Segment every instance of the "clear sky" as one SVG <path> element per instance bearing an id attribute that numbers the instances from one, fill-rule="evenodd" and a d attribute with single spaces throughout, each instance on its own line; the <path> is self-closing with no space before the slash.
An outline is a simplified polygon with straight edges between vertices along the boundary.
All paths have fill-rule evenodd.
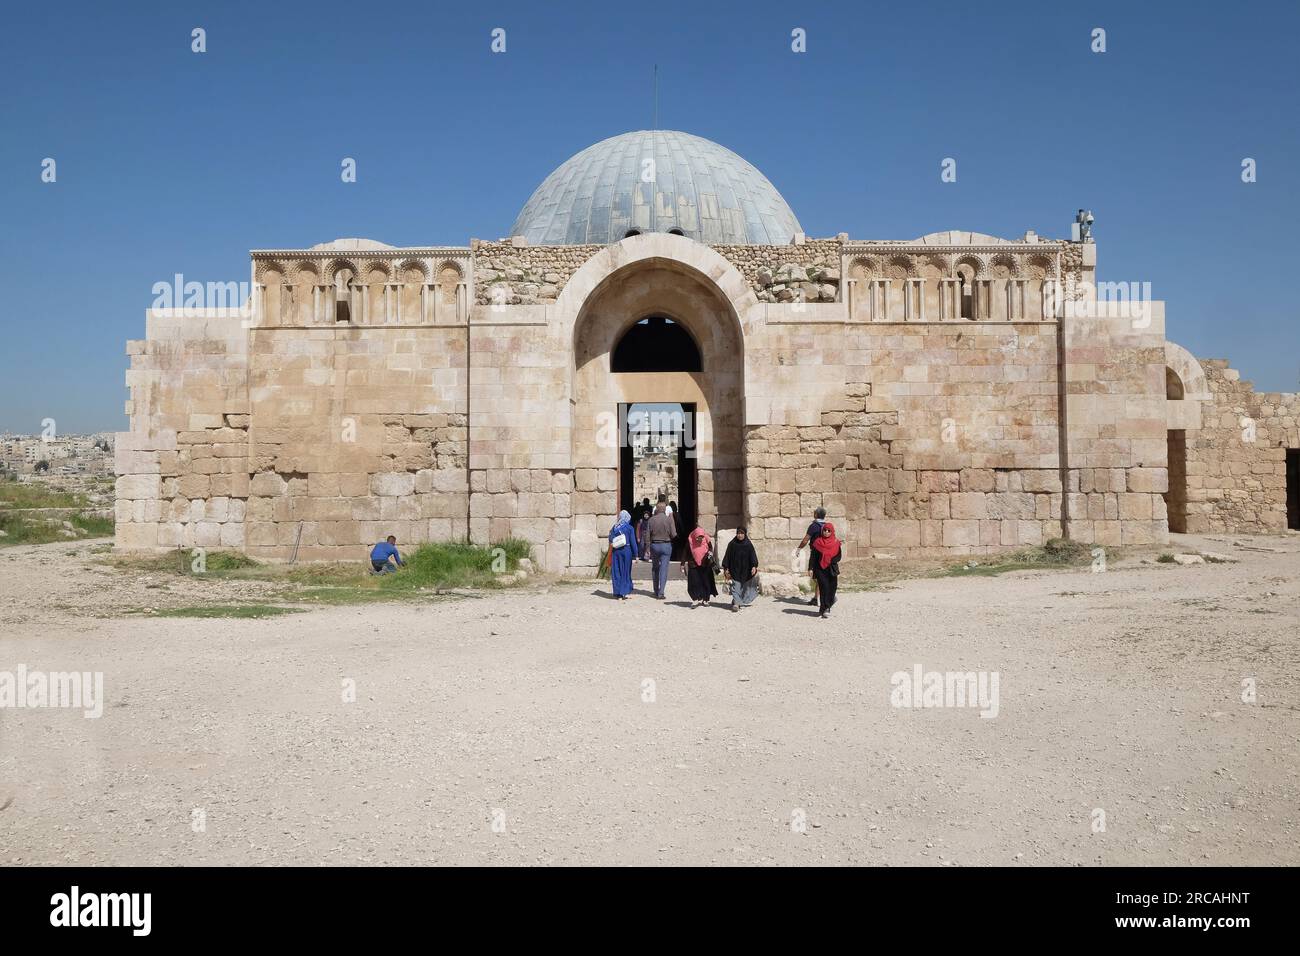
<path id="1" fill-rule="evenodd" d="M 1078 206 L 1094 210 L 1100 280 L 1151 283 L 1153 297 L 1167 300 L 1168 336 L 1202 357 L 1225 357 L 1262 391 L 1300 388 L 1300 292 L 1294 238 L 1299 220 L 1300 2 L 1277 0 L 1123 2 L 737 3 L 335 3 L 46 0 L 7 5 L 0 31 L 0 276 L 5 330 L 0 345 L 0 429 L 34 433 L 51 416 L 62 432 L 125 428 L 125 341 L 142 337 L 153 285 L 179 272 L 199 282 L 247 281 L 249 248 L 305 246 L 343 236 L 366 236 L 396 245 L 451 244 L 504 236 L 534 187 L 559 163 L 594 141 L 652 124 L 651 71 L 660 66 L 660 125 L 706 136 L 740 153 L 774 181 L 811 235 L 900 240 L 954 227 L 1014 238 L 1029 230 L 1064 238 Z M 807 30 L 807 53 L 791 52 L 791 29 Z M 357 183 L 341 182 L 342 158 L 357 160 Z M 207 53 L 190 52 L 194 27 L 207 31 Z M 957 159 L 957 182 L 941 183 L 940 163 Z M 492 54 L 490 31 L 506 29 L 506 53 Z M 1256 159 L 1258 182 L 1242 183 L 1241 162 Z M 40 181 L 44 158 L 57 161 L 57 183 Z M 1106 29 L 1106 53 L 1090 51 L 1095 27 Z"/>

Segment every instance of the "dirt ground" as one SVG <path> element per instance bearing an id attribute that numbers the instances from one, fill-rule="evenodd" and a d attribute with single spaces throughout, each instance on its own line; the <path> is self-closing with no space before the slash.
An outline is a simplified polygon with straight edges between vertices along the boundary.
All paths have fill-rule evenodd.
<path id="1" fill-rule="evenodd" d="M 479 598 L 331 607 L 261 620 L 124 617 L 126 609 L 249 595 L 256 583 L 174 582 L 103 568 L 85 544 L 11 548 L 0 552 L 0 671 L 103 671 L 105 707 L 99 720 L 70 709 L 0 709 L 0 864 L 693 864 L 1300 864 L 1300 535 L 1287 537 L 1177 539 L 1170 551 L 1218 551 L 1234 560 L 1187 567 L 1128 559 L 1105 571 L 1019 571 L 996 577 L 923 578 L 844 595 L 829 621 L 797 602 L 766 599 L 740 613 L 687 606 L 680 581 L 662 605 L 641 591 L 628 603 L 601 596 L 596 584 L 535 586 Z M 998 672 L 998 716 L 987 720 L 975 709 L 891 707 L 891 674 L 924 670 Z M 1253 679 L 1258 699 L 1242 702 L 1244 680 Z"/>

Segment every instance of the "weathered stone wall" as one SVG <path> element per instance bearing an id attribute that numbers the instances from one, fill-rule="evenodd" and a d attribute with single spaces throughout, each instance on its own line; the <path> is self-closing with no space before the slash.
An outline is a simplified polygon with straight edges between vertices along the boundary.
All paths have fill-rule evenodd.
<path id="1" fill-rule="evenodd" d="M 361 548 L 394 533 L 402 542 L 464 538 L 468 531 L 468 448 L 464 394 L 465 331 L 457 328 L 242 329 L 237 317 L 207 321 L 227 334 L 225 338 L 195 337 L 205 320 L 184 319 L 172 323 L 176 336 L 151 338 L 132 347 L 133 426 L 119 458 L 119 545 L 127 548 L 194 547 L 243 549 L 254 558 L 320 560 L 357 559 Z"/>
<path id="2" fill-rule="evenodd" d="M 1165 392 L 1164 303 L 1152 301 L 1142 315 L 1102 314 L 1089 317 L 1074 314 L 1063 322 L 1065 331 L 1067 458 L 1070 485 L 1067 505 L 1070 536 L 1076 540 L 1104 545 L 1152 544 L 1167 540 L 1168 528 L 1164 494 L 1168 488 Z"/>
<path id="3" fill-rule="evenodd" d="M 1066 342 L 1058 343 L 1058 323 L 976 323 L 769 325 L 764 334 L 777 364 L 801 376 L 830 371 L 842 377 L 842 393 L 822 402 L 819 424 L 791 421 L 747 429 L 747 506 L 753 533 L 771 551 L 783 556 L 801 537 L 814 507 L 823 505 L 857 555 L 878 551 L 976 553 L 1040 543 L 1063 533 L 1063 490 L 1068 493 L 1068 534 L 1077 541 L 1107 545 L 1154 543 L 1166 537 L 1162 313 L 1149 326 L 1121 318 L 1071 319 L 1066 325 Z M 1067 467 L 1062 469 L 1060 362 L 1067 368 Z M 798 337 L 815 327 L 820 331 L 800 350 Z"/>
<path id="4" fill-rule="evenodd" d="M 1251 382 L 1241 380 L 1238 372 L 1228 367 L 1227 360 L 1213 359 L 1200 361 L 1212 399 L 1201 408 L 1201 428 L 1183 431 L 1186 460 L 1186 517 L 1188 533 L 1279 533 L 1287 528 L 1286 448 L 1300 448 L 1300 396 L 1295 393 L 1255 393 Z"/>
<path id="5" fill-rule="evenodd" d="M 470 378 L 470 540 L 484 544 L 513 536 L 530 541 L 541 566 L 554 571 L 569 566 L 570 498 L 574 485 L 571 452 L 569 390 L 571 347 L 536 307 L 511 309 L 513 321 L 493 322 L 490 311 L 481 307 L 474 312 Z"/>
<path id="6" fill-rule="evenodd" d="M 614 247 L 522 247 L 477 243 L 475 256 L 518 256 L 537 267 L 560 269 L 554 302 L 523 303 L 413 312 L 422 323 L 377 323 L 384 296 L 357 323 L 292 312 L 302 324 L 244 325 L 237 315 L 182 318 L 151 314 L 146 341 L 131 343 L 132 430 L 118 442 L 118 546 L 137 550 L 185 546 L 241 548 L 258 558 L 353 559 L 390 532 L 405 544 L 467 537 L 483 545 L 510 536 L 528 539 L 547 569 L 594 566 L 618 505 L 618 449 L 599 434 L 620 403 L 687 402 L 699 409 L 699 518 L 723 530 L 747 522 L 766 562 L 785 561 L 816 507 L 826 507 L 855 556 L 876 552 L 976 553 L 1033 544 L 1061 534 L 1102 545 L 1158 543 L 1167 537 L 1168 429 L 1186 427 L 1186 507 L 1193 530 L 1279 530 L 1285 525 L 1285 445 L 1297 445 L 1297 396 L 1257 395 L 1220 362 L 1200 374 L 1192 357 L 1165 340 L 1162 305 L 1136 320 L 1083 310 L 1060 321 L 876 321 L 837 302 L 768 302 L 767 271 L 825 258 L 832 241 L 770 248 L 725 247 L 741 264 L 684 237 L 638 236 Z M 608 357 L 633 316 L 658 308 L 673 314 L 700 346 L 704 372 L 612 373 Z M 1195 396 L 1166 400 L 1169 362 L 1198 380 Z M 1255 422 L 1256 442 L 1240 440 L 1242 416 Z"/>
<path id="7" fill-rule="evenodd" d="M 164 312 L 150 312 L 146 319 L 147 339 L 127 343 L 132 365 L 125 375 L 131 396 L 126 405 L 133 429 L 116 437 L 116 546 L 130 550 L 145 550 L 182 544 L 180 528 L 187 528 L 191 544 L 201 538 L 207 546 L 241 547 L 245 544 L 243 523 L 249 486 L 247 431 L 247 338 L 237 316 L 214 318 L 188 318 Z"/>
<path id="8" fill-rule="evenodd" d="M 808 239 L 804 243 L 785 246 L 720 245 L 713 248 L 736 267 L 761 302 L 830 302 L 838 299 L 842 242 L 838 239 Z"/>
<path id="9" fill-rule="evenodd" d="M 1057 467 L 1055 326 L 983 324 L 958 328 L 940 324 L 884 327 L 853 323 L 821 334 L 827 345 L 839 336 L 844 370 L 843 394 L 820 413 L 820 424 L 769 426 L 749 430 L 747 445 L 750 512 L 756 535 L 778 554 L 798 543 L 816 506 L 824 507 L 855 555 L 903 549 L 972 553 L 1034 543 L 1060 534 L 1060 476 Z"/>
<path id="10" fill-rule="evenodd" d="M 476 240 L 472 245 L 477 304 L 524 305 L 553 302 L 575 271 L 604 246 L 596 245 L 555 246 L 517 246 L 512 243 Z M 801 294 L 804 301 L 835 301 L 838 292 L 841 240 L 826 239 L 785 246 L 720 245 L 713 248 L 737 267 L 761 301 L 793 301 Z M 780 294 L 789 286 L 789 295 Z"/>
<path id="11" fill-rule="evenodd" d="M 545 302 L 553 302 L 575 271 L 593 255 L 605 247 L 600 245 L 553 246 L 516 246 L 509 242 L 492 242 L 477 240 L 472 244 L 477 304 L 530 305 Z"/>

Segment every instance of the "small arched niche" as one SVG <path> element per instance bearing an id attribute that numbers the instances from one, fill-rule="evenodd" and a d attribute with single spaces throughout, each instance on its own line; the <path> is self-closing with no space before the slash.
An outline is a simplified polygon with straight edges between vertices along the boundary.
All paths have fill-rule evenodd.
<path id="1" fill-rule="evenodd" d="M 655 315 L 640 319 L 624 332 L 611 354 L 611 372 L 702 372 L 702 359 L 698 344 L 683 326 L 666 316 Z"/>
<path id="2" fill-rule="evenodd" d="M 1166 396 L 1167 400 L 1177 400 L 1182 401 L 1185 397 L 1185 389 L 1181 377 L 1172 368 L 1166 367 L 1165 371 L 1166 389 Z"/>

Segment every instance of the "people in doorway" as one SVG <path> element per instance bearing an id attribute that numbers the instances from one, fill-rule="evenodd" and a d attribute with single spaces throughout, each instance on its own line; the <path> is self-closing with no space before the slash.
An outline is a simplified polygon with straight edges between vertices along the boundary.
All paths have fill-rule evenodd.
<path id="1" fill-rule="evenodd" d="M 749 538 L 745 527 L 738 527 L 732 540 L 728 543 L 722 562 L 724 577 L 728 583 L 732 599 L 731 610 L 736 612 L 752 603 L 757 595 L 759 562 L 755 547 Z"/>
<path id="2" fill-rule="evenodd" d="M 718 595 L 715 573 L 715 557 L 711 538 L 703 528 L 697 527 L 688 535 L 687 550 L 682 564 L 687 580 L 687 588 L 693 607 L 710 604 L 711 598 Z"/>
<path id="3" fill-rule="evenodd" d="M 667 506 L 662 494 L 649 521 L 648 532 L 652 562 L 652 575 L 654 587 L 654 596 L 661 600 L 665 598 L 669 563 L 672 555 L 672 542 L 675 532 L 675 524 L 672 517 L 667 512 Z"/>
<path id="4" fill-rule="evenodd" d="M 673 518 L 675 530 L 672 544 L 673 548 L 672 555 L 673 560 L 682 561 L 686 560 L 685 531 L 683 524 L 683 518 L 677 501 L 669 501 L 667 511 Z"/>
<path id="5" fill-rule="evenodd" d="M 650 560 L 649 523 L 653 510 L 647 497 L 640 507 L 640 516 L 636 524 L 636 532 L 638 548 L 638 556 L 640 560 L 648 562 Z"/>
<path id="6" fill-rule="evenodd" d="M 394 573 L 405 564 L 396 546 L 396 536 L 390 535 L 387 539 L 376 544 L 370 554 L 370 559 L 373 573 L 379 574 Z"/>
<path id="7" fill-rule="evenodd" d="M 820 535 L 812 542 L 813 556 L 813 575 L 816 587 L 820 610 L 820 617 L 827 618 L 836 599 L 840 560 L 842 551 L 841 542 L 836 538 L 834 525 L 829 522 L 823 522 Z"/>
<path id="8" fill-rule="evenodd" d="M 810 524 L 798 547 L 800 551 L 821 537 L 823 524 L 827 513 L 823 507 L 817 507 L 814 512 L 814 519 Z M 817 560 L 817 554 L 815 548 L 810 551 L 809 564 L 809 576 L 812 580 L 813 588 L 813 595 L 808 602 L 809 605 L 818 605 L 817 579 L 814 573 L 814 566 Z"/>
<path id="9" fill-rule="evenodd" d="M 632 592 L 632 563 L 636 554 L 636 537 L 629 512 L 625 510 L 619 512 L 618 520 L 609 533 L 610 553 L 610 577 L 614 596 L 625 601 Z"/>

